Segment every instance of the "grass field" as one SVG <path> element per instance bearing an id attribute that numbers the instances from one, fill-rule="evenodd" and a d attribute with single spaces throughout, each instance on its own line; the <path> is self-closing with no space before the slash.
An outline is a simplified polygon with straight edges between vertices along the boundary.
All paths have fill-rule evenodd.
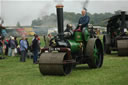
<path id="1" fill-rule="evenodd" d="M 98 69 L 89 69 L 87 65 L 79 65 L 74 69 L 72 70 L 71 74 L 70 74 L 66 76 L 45 76 L 41 75 L 41 74 L 38 67 L 39 67 L 38 64 L 33 64 L 32 60 L 31 59 L 27 59 L 27 60 L 25 63 L 19 62 L 19 58 L 18 56 L 14 57 L 7 57 L 6 55 L 6 59 L 2 60 L 0 60 L 0 85 L 128 85 L 128 57 L 118 57 L 116 53 L 112 53 L 112 55 L 105 55 L 104 58 L 104 63 L 102 68 Z M 32 38 L 29 38 L 29 40 L 30 42 Z M 44 44 L 43 42 L 42 47 Z"/>
<path id="2" fill-rule="evenodd" d="M 44 76 L 40 74 L 39 69 L 37 64 L 33 64 L 31 59 L 27 59 L 27 60 L 25 63 L 19 62 L 19 57 L 6 57 L 8 58 L 4 60 L 0 60 L 0 85 L 128 85 L 128 57 L 119 57 L 115 54 L 111 55 L 113 56 L 107 55 L 105 55 L 104 59 L 104 63 L 102 68 L 98 69 L 89 69 L 87 65 L 79 65 L 74 69 L 72 70 L 71 74 L 70 74 L 66 76 Z"/>

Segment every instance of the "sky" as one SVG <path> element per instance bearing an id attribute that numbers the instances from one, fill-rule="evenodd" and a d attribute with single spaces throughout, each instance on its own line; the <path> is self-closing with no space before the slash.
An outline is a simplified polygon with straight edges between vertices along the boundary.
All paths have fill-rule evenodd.
<path id="1" fill-rule="evenodd" d="M 31 25 L 31 22 L 32 20 L 45 15 L 50 15 L 52 13 L 56 13 L 56 10 L 55 5 L 58 4 L 63 4 L 64 6 L 64 11 L 70 12 L 81 13 L 81 12 L 83 5 L 84 1 L 87 1 L 85 0 L 0 0 L 0 18 L 1 16 L 4 20 L 4 25 L 8 25 L 10 26 L 17 25 L 15 24 L 19 21 L 21 24 L 22 25 Z M 109 12 L 114 13 L 114 11 L 119 10 L 121 10 L 128 11 L 128 4 L 127 6 L 128 1 L 126 0 L 89 0 L 89 2 L 86 6 L 86 7 L 90 13 L 102 13 Z"/>

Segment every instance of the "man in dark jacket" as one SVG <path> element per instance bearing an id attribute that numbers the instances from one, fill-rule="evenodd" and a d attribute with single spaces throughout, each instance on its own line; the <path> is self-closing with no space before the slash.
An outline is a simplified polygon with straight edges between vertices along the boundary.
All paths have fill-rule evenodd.
<path id="1" fill-rule="evenodd" d="M 33 59 L 33 63 L 36 64 L 37 64 L 38 53 L 40 50 L 40 44 L 38 39 L 38 35 L 35 35 L 35 37 L 32 42 L 33 56 L 34 54 Z"/>
<path id="2" fill-rule="evenodd" d="M 85 7 L 82 11 L 82 16 L 79 20 L 77 28 L 78 30 L 80 26 L 81 30 L 85 27 L 87 27 L 90 20 L 89 16 L 87 14 L 87 9 Z"/>

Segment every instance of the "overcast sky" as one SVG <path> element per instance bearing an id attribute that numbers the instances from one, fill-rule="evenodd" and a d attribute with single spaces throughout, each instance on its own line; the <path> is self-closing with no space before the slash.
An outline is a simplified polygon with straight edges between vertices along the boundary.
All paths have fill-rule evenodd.
<path id="1" fill-rule="evenodd" d="M 30 25 L 32 20 L 45 15 L 53 13 L 56 13 L 55 5 L 59 3 L 61 3 L 57 1 L 62 1 L 62 3 L 64 6 L 64 11 L 71 12 L 80 13 L 83 6 L 82 2 L 86 0 L 0 0 L 0 16 L 5 20 L 4 25 L 16 25 L 16 24 L 18 20 L 21 24 L 22 25 Z M 110 12 L 114 13 L 114 11 L 119 10 L 123 10 L 128 11 L 128 1 L 126 0 L 89 0 L 89 2 L 86 8 L 87 8 L 90 13 L 101 13 Z"/>

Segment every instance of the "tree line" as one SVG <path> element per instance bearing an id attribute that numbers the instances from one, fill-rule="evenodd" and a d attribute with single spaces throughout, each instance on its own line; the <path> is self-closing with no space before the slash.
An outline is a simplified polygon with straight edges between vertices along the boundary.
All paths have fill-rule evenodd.
<path id="1" fill-rule="evenodd" d="M 102 26 L 106 26 L 107 24 L 107 20 L 111 17 L 116 14 L 119 14 L 120 12 L 120 10 L 116 11 L 114 12 L 116 13 L 108 13 L 110 12 L 104 13 L 98 13 L 90 14 L 92 13 L 87 13 L 90 18 L 90 24 Z M 44 26 L 51 27 L 55 27 L 57 23 L 56 15 L 53 13 L 51 15 L 47 15 L 45 16 L 39 17 L 36 19 L 32 20 L 32 24 L 30 25 L 35 26 Z M 78 21 L 81 16 L 81 14 L 80 13 L 68 12 L 64 12 L 64 21 L 65 25 L 69 23 L 75 25 L 77 25 Z"/>

